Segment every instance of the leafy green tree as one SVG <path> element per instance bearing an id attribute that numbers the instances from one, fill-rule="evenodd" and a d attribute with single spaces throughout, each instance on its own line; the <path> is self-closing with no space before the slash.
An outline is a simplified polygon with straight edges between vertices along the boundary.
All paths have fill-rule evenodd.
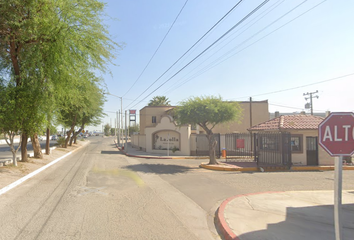
<path id="1" fill-rule="evenodd" d="M 150 101 L 148 105 L 149 106 L 170 106 L 170 102 L 166 96 L 156 96 L 151 100 Z"/>
<path id="2" fill-rule="evenodd" d="M 139 124 L 134 125 L 136 126 L 129 126 L 129 136 L 133 135 L 135 131 L 136 132 L 139 132 L 140 130 Z"/>
<path id="3" fill-rule="evenodd" d="M 209 155 L 210 159 L 209 164 L 219 164 L 216 160 L 215 153 L 215 148 L 217 144 L 212 131 L 214 127 L 218 124 L 227 122 L 236 121 L 241 117 L 242 110 L 237 102 L 226 102 L 222 101 L 221 97 L 207 96 L 205 97 L 194 97 L 187 100 L 181 102 L 179 106 L 174 110 L 174 115 L 177 123 L 181 125 L 186 124 L 196 124 L 200 126 L 206 133 L 208 139 L 209 145 Z"/>
<path id="4" fill-rule="evenodd" d="M 0 70 L 6 78 L 6 84 L 28 91 L 18 91 L 16 96 L 10 100 L 15 101 L 27 98 L 27 105 L 20 111 L 14 112 L 23 118 L 14 118 L 18 121 L 22 135 L 21 150 L 22 160 L 26 161 L 27 136 L 32 136 L 36 140 L 36 130 L 44 123 L 48 123 L 51 119 L 48 114 L 53 108 L 44 108 L 45 104 L 55 105 L 55 101 L 47 101 L 55 95 L 63 97 L 69 93 L 64 90 L 64 86 L 76 87 L 74 77 L 79 70 L 88 72 L 97 70 L 106 71 L 106 63 L 114 57 L 114 49 L 118 45 L 110 40 L 107 29 L 102 23 L 103 10 L 105 5 L 97 0 L 82 0 L 78 2 L 73 0 L 59 0 L 55 1 L 45 0 L 29 1 L 9 0 L 0 3 Z M 68 97 L 68 101 L 75 99 Z M 21 108 L 17 103 L 16 108 Z"/>
<path id="5" fill-rule="evenodd" d="M 105 136 L 109 136 L 110 134 L 110 129 L 111 129 L 109 124 L 106 124 L 104 127 L 104 132 Z"/>

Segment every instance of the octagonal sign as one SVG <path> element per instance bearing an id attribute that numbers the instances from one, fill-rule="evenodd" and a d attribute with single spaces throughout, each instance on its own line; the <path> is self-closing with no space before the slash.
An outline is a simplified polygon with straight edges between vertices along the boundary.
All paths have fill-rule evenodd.
<path id="1" fill-rule="evenodd" d="M 354 154 L 354 114 L 350 112 L 338 112 L 336 113 L 331 113 L 319 126 L 319 142 L 320 146 L 326 150 L 331 156 L 349 156 Z"/>

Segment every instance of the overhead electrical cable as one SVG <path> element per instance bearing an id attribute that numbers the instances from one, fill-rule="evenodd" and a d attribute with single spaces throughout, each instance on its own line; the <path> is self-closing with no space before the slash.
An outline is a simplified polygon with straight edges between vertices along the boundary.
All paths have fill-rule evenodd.
<path id="1" fill-rule="evenodd" d="M 294 87 L 290 88 L 284 89 L 279 90 L 266 93 L 258 94 L 251 96 L 254 97 L 255 97 L 267 95 L 278 93 L 292 90 L 302 88 L 319 84 L 336 80 L 348 77 L 354 75 L 354 73 L 349 73 L 351 74 L 348 74 L 340 76 L 333 78 L 328 79 L 316 82 L 304 85 Z M 241 97 L 239 98 L 234 98 L 237 99 L 246 98 L 246 97 Z M 248 99 L 249 96 L 247 96 Z"/>
<path id="2" fill-rule="evenodd" d="M 235 37 L 237 37 L 241 35 L 250 28 L 265 17 L 274 10 L 282 4 L 285 0 L 279 1 L 281 0 L 279 0 L 263 12 L 257 17 L 253 20 L 255 22 L 250 21 L 250 23 L 245 24 L 246 29 L 244 30 Z M 164 94 L 171 92 L 175 90 L 191 80 L 207 71 L 208 70 L 204 70 L 208 67 L 204 67 L 204 68 L 195 73 L 186 80 L 184 82 L 180 83 L 180 82 L 184 78 L 189 74 L 190 74 L 195 70 L 192 70 L 171 86 L 166 90 Z M 216 52 L 220 51 L 223 48 L 227 45 L 233 40 L 236 38 L 234 38 L 222 47 L 215 51 Z M 199 66 L 209 60 L 207 57 L 205 60 L 198 65 Z M 181 85 L 176 86 L 179 82 L 180 84 Z M 232 33 L 230 37 L 234 34 L 236 33 Z M 228 36 L 226 39 L 229 38 Z M 248 27 L 246 26 L 249 25 Z"/>
<path id="3" fill-rule="evenodd" d="M 301 14 L 282 25 L 264 36 L 252 43 L 241 49 L 237 52 L 228 57 L 221 60 L 221 59 L 232 52 L 227 53 L 215 60 L 207 66 L 202 69 L 198 72 L 200 74 L 195 74 L 194 77 L 184 82 L 186 83 L 196 77 L 208 71 L 222 63 L 232 57 L 248 48 L 267 37 L 273 33 L 277 31 L 295 20 L 322 4 L 328 0 L 325 0 L 321 2 L 312 7 Z M 275 23 L 276 22 L 272 22 L 272 23 L 268 25 L 264 28 L 256 33 L 233 49 L 233 50 L 252 38 L 267 28 L 271 25 Z M 307 1 L 307 0 L 294 7 L 296 8 L 300 5 Z M 295 9 L 293 7 L 287 14 Z M 279 19 L 286 15 L 286 14 L 277 19 L 278 21 Z M 183 84 L 179 86 L 177 87 L 179 87 L 183 85 Z M 215 62 L 220 61 L 217 63 Z"/>
<path id="4" fill-rule="evenodd" d="M 186 0 L 184 4 L 176 17 L 172 24 L 163 38 L 159 45 L 150 59 L 147 64 L 142 71 L 138 77 L 132 85 L 125 93 L 122 97 L 123 97 L 134 87 L 137 82 L 141 77 L 147 68 L 150 64 L 152 60 L 158 51 L 169 33 L 173 27 L 175 23 L 179 17 L 186 5 L 189 0 Z"/>
<path id="5" fill-rule="evenodd" d="M 145 93 L 149 89 L 174 66 L 192 49 L 206 36 L 228 15 L 244 0 L 239 0 L 229 11 L 212 26 L 209 30 L 192 45 L 188 50 L 171 65 L 162 75 L 158 78 L 146 89 L 130 104 L 126 107 L 128 107 L 132 104 Z"/>
<path id="6" fill-rule="evenodd" d="M 193 62 L 207 51 L 218 42 L 233 30 L 251 16 L 261 8 L 267 3 L 271 0 L 265 0 L 259 5 L 249 13 L 236 24 L 226 32 L 210 45 L 200 53 L 183 67 L 168 79 L 160 85 L 154 90 L 150 93 L 144 98 L 141 101 L 134 105 L 135 106 L 144 100 L 148 97 L 155 92 L 165 84 L 177 75 L 187 67 Z"/>

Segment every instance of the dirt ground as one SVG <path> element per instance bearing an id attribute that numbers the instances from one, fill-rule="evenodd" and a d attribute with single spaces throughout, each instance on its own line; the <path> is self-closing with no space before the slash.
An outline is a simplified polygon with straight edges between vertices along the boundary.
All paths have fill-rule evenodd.
<path id="1" fill-rule="evenodd" d="M 0 189 L 1 189 L 30 173 L 58 158 L 87 144 L 90 141 L 77 141 L 77 144 L 72 146 L 68 146 L 68 148 L 62 148 L 58 147 L 52 151 L 50 155 L 43 154 L 43 159 L 29 158 L 29 162 L 23 162 L 19 161 L 17 167 L 15 167 L 11 164 L 6 166 L 0 167 Z"/>

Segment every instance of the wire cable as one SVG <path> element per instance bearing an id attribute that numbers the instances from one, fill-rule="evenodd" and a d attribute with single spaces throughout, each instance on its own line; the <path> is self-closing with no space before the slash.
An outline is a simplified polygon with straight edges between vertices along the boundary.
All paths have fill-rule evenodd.
<path id="1" fill-rule="evenodd" d="M 228 34 L 238 26 L 251 16 L 261 8 L 267 3 L 269 2 L 269 0 L 265 0 L 259 5 L 249 13 L 236 24 L 226 32 L 210 45 L 200 53 L 183 67 L 168 79 L 160 85 L 139 102 L 132 107 L 134 107 L 135 106 L 155 92 L 160 88 L 174 77 L 177 75 L 187 67 L 193 62 L 207 51 L 224 37 Z"/>
<path id="2" fill-rule="evenodd" d="M 255 95 L 251 96 L 253 97 L 268 95 L 283 92 L 292 90 L 306 87 L 311 86 L 318 84 L 319 84 L 336 80 L 347 77 L 352 76 L 354 75 L 354 73 L 350 73 L 350 74 L 343 75 L 338 77 L 328 79 L 316 82 L 308 84 L 295 87 L 279 90 L 271 92 L 265 93 Z M 241 98 L 237 98 L 235 99 L 246 98 L 244 97 L 239 97 Z M 248 95 L 247 97 L 249 97 Z"/>
<path id="3" fill-rule="evenodd" d="M 147 64 L 142 71 L 138 77 L 132 85 L 125 93 L 122 97 L 123 97 L 134 87 L 137 82 L 141 77 L 147 68 L 150 64 L 152 60 L 158 51 L 169 33 L 173 27 L 175 23 L 179 17 L 186 5 L 189 0 L 186 0 L 184 4 L 176 17 L 172 24 L 163 38 L 159 45 L 150 59 Z"/>
<path id="4" fill-rule="evenodd" d="M 146 92 L 160 79 L 174 66 L 192 49 L 207 35 L 218 25 L 221 21 L 235 9 L 243 0 L 239 0 L 229 11 L 212 26 L 207 32 L 194 43 L 191 47 L 174 62 L 162 75 L 158 78 L 146 89 L 131 103 L 126 107 L 128 107 L 132 104 Z"/>

